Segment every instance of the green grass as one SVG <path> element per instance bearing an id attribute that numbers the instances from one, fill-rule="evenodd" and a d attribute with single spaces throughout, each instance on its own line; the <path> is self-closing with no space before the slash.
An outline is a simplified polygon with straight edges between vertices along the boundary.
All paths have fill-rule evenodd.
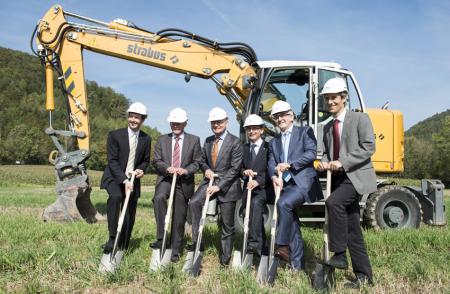
<path id="1" fill-rule="evenodd" d="M 0 191 L 0 287 L 4 292 L 19 293 L 55 293 L 84 291 L 93 293 L 116 292 L 189 293 L 311 293 L 310 276 L 314 266 L 314 258 L 319 256 L 322 238 L 321 230 L 307 227 L 302 228 L 306 246 L 307 264 L 307 274 L 295 273 L 282 269 L 273 287 L 259 287 L 254 278 L 254 272 L 236 272 L 218 267 L 218 255 L 219 233 L 215 224 L 209 224 L 206 231 L 207 249 L 203 264 L 204 268 L 203 272 L 199 278 L 187 277 L 181 273 L 182 263 L 172 265 L 157 273 L 149 273 L 147 269 L 151 254 L 148 243 L 155 239 L 155 226 L 151 203 L 152 192 L 146 191 L 139 202 L 136 225 L 133 234 L 131 246 L 120 269 L 113 275 L 103 275 L 96 272 L 101 255 L 100 245 L 107 239 L 107 226 L 105 222 L 93 224 L 82 222 L 61 224 L 52 222 L 46 223 L 42 222 L 40 217 L 44 208 L 54 201 L 53 188 L 29 185 L 21 187 L 3 187 Z M 365 231 L 365 236 L 374 272 L 376 285 L 362 291 L 378 293 L 444 293 L 450 291 L 450 231 L 448 227 L 429 227 L 424 225 L 418 230 L 388 231 Z M 91 200 L 101 213 L 105 213 L 106 194 L 103 190 L 93 189 Z M 350 275 L 351 271 L 338 271 L 336 293 L 346 292 L 342 285 Z M 447 196 L 446 205 L 450 208 L 450 200 Z"/>
<path id="2" fill-rule="evenodd" d="M 302 231 L 305 240 L 307 272 L 301 274 L 282 269 L 273 287 L 259 287 L 255 280 L 255 272 L 238 272 L 218 267 L 219 232 L 216 225 L 212 223 L 207 226 L 205 236 L 207 246 L 203 264 L 203 271 L 199 278 L 187 277 L 181 273 L 182 262 L 172 265 L 157 273 L 148 273 L 151 251 L 147 245 L 155 239 L 155 225 L 152 204 L 153 187 L 144 187 L 144 193 L 139 202 L 136 223 L 129 250 L 120 269 L 113 275 L 103 275 L 96 272 L 102 253 L 100 247 L 107 238 L 107 222 L 91 224 L 81 222 L 60 224 L 52 222 L 46 223 L 41 221 L 42 210 L 55 200 L 52 166 L 0 166 L 0 293 L 67 293 L 78 292 L 101 293 L 288 293 L 311 293 L 310 280 L 316 258 L 320 256 L 322 233 L 320 229 L 303 226 Z M 366 230 L 364 234 L 374 271 L 375 286 L 363 289 L 362 293 L 450 293 L 450 227 L 430 227 L 422 224 L 419 230 L 385 231 Z M 91 196 L 93 204 L 101 213 L 105 213 L 107 193 L 94 187 Z M 344 290 L 343 285 L 352 274 L 351 270 L 337 272 L 337 284 L 334 293 L 353 293 L 358 291 Z M 101 173 L 91 172 L 94 184 L 98 183 Z M 450 191 L 446 189 L 446 206 L 450 207 Z M 240 236 L 236 235 L 235 249 L 240 250 Z M 154 175 L 147 176 L 149 184 Z M 449 214 L 446 221 L 450 224 Z"/>

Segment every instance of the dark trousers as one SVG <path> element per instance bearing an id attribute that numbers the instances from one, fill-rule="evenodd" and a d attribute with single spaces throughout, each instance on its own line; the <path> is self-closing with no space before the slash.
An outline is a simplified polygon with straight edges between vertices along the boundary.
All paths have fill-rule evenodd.
<path id="1" fill-rule="evenodd" d="M 348 248 L 350 253 L 353 269 L 355 273 L 363 273 L 372 279 L 372 271 L 369 258 L 366 249 L 360 223 L 359 196 L 351 182 L 345 174 L 333 176 L 332 181 L 332 192 L 330 196 L 326 201 L 326 205 L 329 219 L 329 229 L 330 251 L 335 252 L 344 252 Z"/>
<path id="2" fill-rule="evenodd" d="M 188 204 L 188 200 L 185 196 L 180 183 L 177 181 L 174 193 L 172 216 L 170 240 L 171 240 L 172 255 L 179 255 L 181 249 L 183 240 Z M 164 181 L 159 183 L 154 196 L 153 200 L 154 212 L 157 225 L 157 239 L 162 241 L 164 233 L 164 222 L 168 207 L 167 207 L 170 194 L 171 183 Z"/>
<path id="3" fill-rule="evenodd" d="M 266 237 L 265 233 L 264 224 L 263 214 L 265 209 L 266 203 L 266 195 L 265 190 L 261 189 L 255 189 L 252 191 L 250 207 L 249 225 L 248 246 L 253 248 L 257 250 L 260 255 L 265 248 L 266 244 Z M 247 199 L 247 190 L 245 190 L 242 204 L 245 208 Z"/>
<path id="4" fill-rule="evenodd" d="M 232 254 L 233 246 L 233 238 L 235 230 L 234 221 L 234 216 L 236 204 L 236 201 L 226 202 L 218 201 L 219 208 L 221 213 L 219 221 L 219 225 L 221 229 L 221 254 L 220 258 L 222 261 L 226 261 L 230 259 Z M 197 241 L 202 210 L 206 197 L 206 193 L 207 185 L 204 185 L 198 189 L 190 200 L 189 203 L 189 209 L 191 214 L 192 222 L 192 238 L 193 242 Z"/>
<path id="5" fill-rule="evenodd" d="M 281 195 L 277 204 L 278 214 L 278 223 L 276 239 L 276 244 L 281 245 L 289 245 L 291 264 L 293 268 L 300 269 L 304 267 L 304 245 L 300 229 L 300 222 L 295 210 L 305 202 L 305 196 L 308 192 L 295 184 L 292 179 L 289 183 L 285 184 Z"/>
<path id="6" fill-rule="evenodd" d="M 121 209 L 124 204 L 125 196 L 124 185 L 111 182 L 105 187 L 109 195 L 107 202 L 107 213 L 109 236 L 109 242 L 113 243 L 116 237 L 117 231 L 118 222 L 120 217 Z M 121 249 L 126 249 L 128 248 L 131 235 L 135 220 L 136 211 L 137 205 L 137 198 L 133 192 L 132 192 L 129 199 L 128 205 L 123 224 L 120 237 L 118 243 L 118 247 Z"/>

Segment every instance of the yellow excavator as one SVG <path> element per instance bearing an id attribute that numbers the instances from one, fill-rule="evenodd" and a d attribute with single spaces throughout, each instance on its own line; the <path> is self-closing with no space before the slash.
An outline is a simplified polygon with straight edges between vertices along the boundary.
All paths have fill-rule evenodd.
<path id="1" fill-rule="evenodd" d="M 93 223 L 99 216 L 90 201 L 90 188 L 85 163 L 89 156 L 89 112 L 84 73 L 83 49 L 180 73 L 187 82 L 193 77 L 212 80 L 220 94 L 226 97 L 236 111 L 236 117 L 241 126 L 245 118 L 252 113 L 259 114 L 265 121 L 267 140 L 278 132 L 270 116 L 271 107 L 276 100 L 288 101 L 294 109 L 297 124 L 312 126 L 317 138 L 321 139 L 323 127 L 331 118 L 320 92 L 327 79 L 339 76 L 347 80 L 349 91 L 348 108 L 353 111 L 368 112 L 374 126 L 377 150 L 372 159 L 377 173 L 382 174 L 403 172 L 404 148 L 403 117 L 401 112 L 384 109 L 366 109 L 360 88 L 352 72 L 343 68 L 338 63 L 310 61 L 259 61 L 253 49 L 245 43 L 238 42 L 222 43 L 179 29 L 171 28 L 153 32 L 141 28 L 129 21 L 118 19 L 108 23 L 65 11 L 58 5 L 54 5 L 39 21 L 33 33 L 38 49 L 31 48 L 45 66 L 46 86 L 46 109 L 49 114 L 49 126 L 46 130 L 58 150 L 52 154 L 57 176 L 57 200 L 44 211 L 43 220 L 58 220 L 62 221 L 83 219 Z M 418 227 L 423 218 L 426 223 L 438 225 L 445 223 L 442 182 L 434 180 L 422 180 L 422 188 L 404 187 L 380 180 L 378 191 L 370 195 L 363 195 L 360 202 L 362 218 L 371 226 L 377 228 L 391 228 Z M 52 126 L 52 113 L 55 109 L 53 88 L 55 73 L 66 101 L 69 130 L 55 130 Z M 318 202 L 303 210 L 302 221 L 323 221 L 324 202 Z M 60 142 L 60 137 L 74 137 L 78 145 L 75 150 L 66 150 Z M 318 139 L 318 160 L 323 155 L 323 146 Z M 268 205 L 267 216 L 269 221 L 272 208 Z M 241 138 L 245 141 L 245 134 L 241 127 Z"/>

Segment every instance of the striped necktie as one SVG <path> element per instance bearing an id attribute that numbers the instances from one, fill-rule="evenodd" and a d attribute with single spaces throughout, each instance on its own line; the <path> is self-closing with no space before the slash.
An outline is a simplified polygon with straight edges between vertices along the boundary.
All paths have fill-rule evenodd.
<path id="1" fill-rule="evenodd" d="M 126 170 L 126 176 L 129 177 L 129 173 L 133 171 L 134 171 L 134 167 L 135 157 L 137 145 L 137 138 L 136 134 L 132 134 L 130 138 L 130 150 L 129 154 L 128 159 Z"/>
<path id="2" fill-rule="evenodd" d="M 180 167 L 180 147 L 179 142 L 181 138 L 178 135 L 175 139 L 175 141 L 172 158 L 172 165 L 173 167 L 178 168 Z"/>

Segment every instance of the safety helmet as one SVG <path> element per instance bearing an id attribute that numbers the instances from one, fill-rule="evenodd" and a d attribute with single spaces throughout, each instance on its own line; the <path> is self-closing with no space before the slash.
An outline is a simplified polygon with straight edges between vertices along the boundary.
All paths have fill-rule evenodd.
<path id="1" fill-rule="evenodd" d="M 343 78 L 337 77 L 328 80 L 324 85 L 320 94 L 322 95 L 327 94 L 334 94 L 344 92 L 348 92 L 346 81 Z"/>
<path id="2" fill-rule="evenodd" d="M 146 117 L 147 115 L 147 109 L 145 105 L 139 102 L 135 102 L 130 105 L 127 111 L 129 113 L 131 112 L 140 114 Z"/>
<path id="3" fill-rule="evenodd" d="M 243 126 L 245 127 L 250 126 L 262 126 L 264 124 L 262 118 L 259 116 L 255 114 L 252 114 L 247 117 Z"/>
<path id="4" fill-rule="evenodd" d="M 208 120 L 209 122 L 214 121 L 222 120 L 226 118 L 228 118 L 228 116 L 225 110 L 219 107 L 215 107 L 209 112 L 209 116 Z"/>
<path id="5" fill-rule="evenodd" d="M 168 122 L 177 123 L 183 123 L 187 121 L 188 119 L 186 111 L 181 108 L 176 108 L 172 110 L 171 110 L 167 119 Z"/>
<path id="6" fill-rule="evenodd" d="M 291 110 L 291 106 L 286 102 L 281 100 L 277 100 L 272 106 L 271 115 L 273 115 L 277 113 L 283 112 Z"/>

